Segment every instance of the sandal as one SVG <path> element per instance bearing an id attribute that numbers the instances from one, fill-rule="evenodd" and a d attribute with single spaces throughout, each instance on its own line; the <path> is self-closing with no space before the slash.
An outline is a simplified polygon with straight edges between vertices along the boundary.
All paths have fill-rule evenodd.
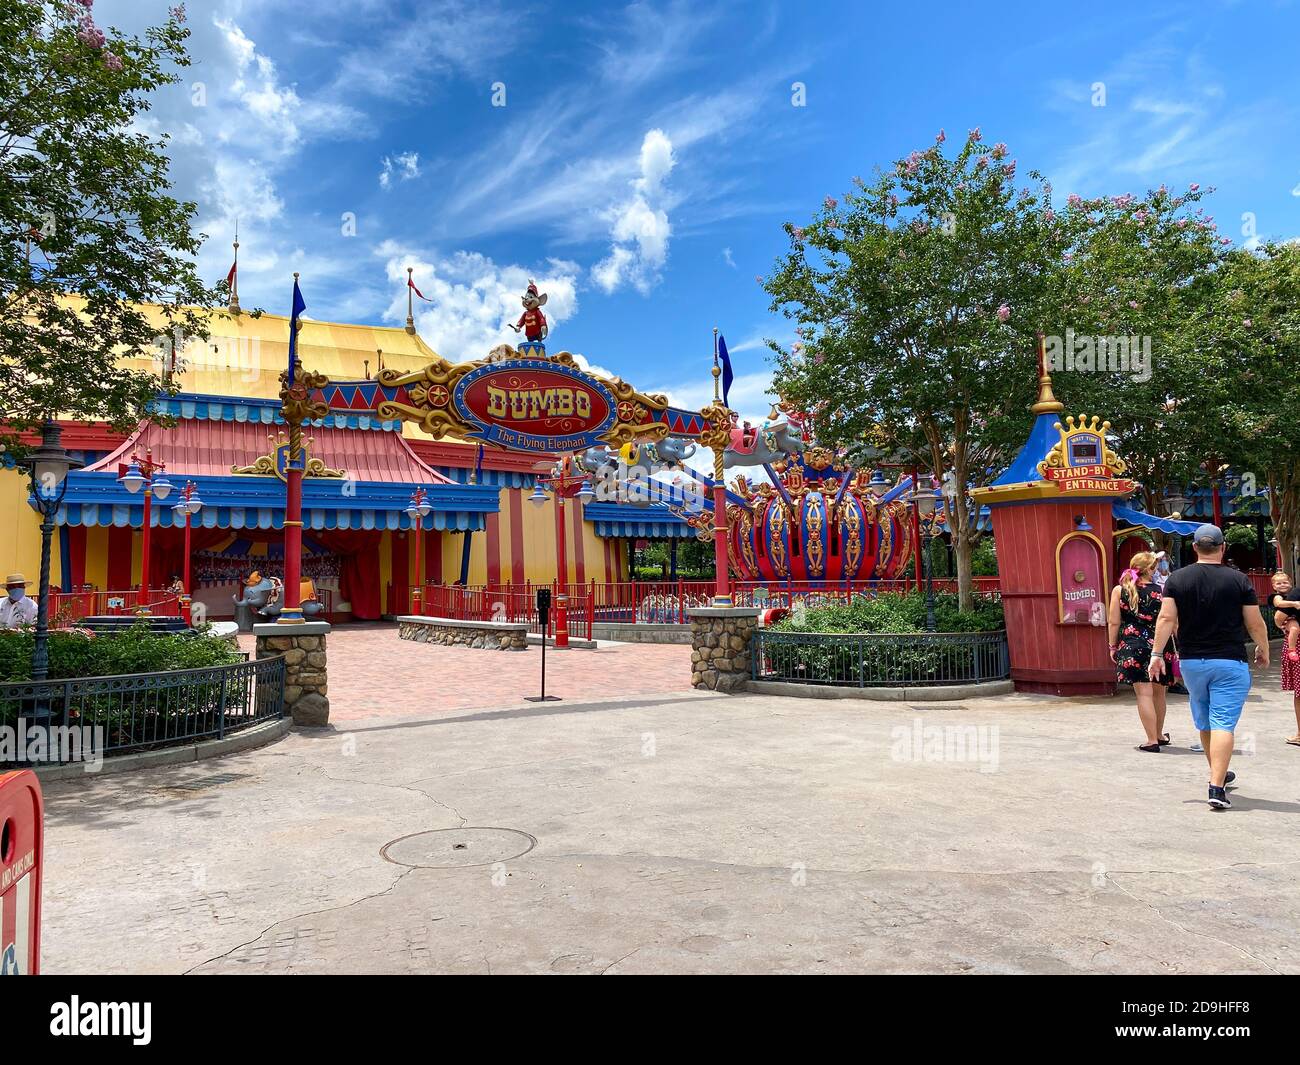
<path id="1" fill-rule="evenodd" d="M 1300 747 L 1300 734 L 1286 739 L 1287 744 L 1296 746 Z"/>
<path id="2" fill-rule="evenodd" d="M 1171 743 L 1170 734 L 1166 732 L 1161 737 L 1158 742 L 1160 746 L 1170 745 Z"/>
<path id="3" fill-rule="evenodd" d="M 1136 750 L 1148 753 L 1159 753 L 1161 748 L 1159 743 L 1137 746 Z"/>

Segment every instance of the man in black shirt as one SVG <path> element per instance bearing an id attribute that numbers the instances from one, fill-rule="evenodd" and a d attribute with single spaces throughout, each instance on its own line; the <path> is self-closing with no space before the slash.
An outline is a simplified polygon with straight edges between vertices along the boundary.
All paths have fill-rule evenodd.
<path id="1" fill-rule="evenodd" d="M 1225 788 L 1236 778 L 1228 769 L 1234 745 L 1234 732 L 1252 682 L 1245 647 L 1248 638 L 1255 643 L 1255 662 L 1266 667 L 1269 663 L 1268 635 L 1253 586 L 1242 572 L 1224 566 L 1225 540 L 1219 527 L 1204 523 L 1192 536 L 1198 563 L 1176 571 L 1165 584 L 1161 611 L 1157 622 L 1149 671 L 1152 681 L 1164 674 L 1163 652 L 1171 636 L 1177 631 L 1180 670 L 1189 693 L 1193 719 L 1210 766 L 1209 804 L 1217 809 L 1231 807 Z"/>

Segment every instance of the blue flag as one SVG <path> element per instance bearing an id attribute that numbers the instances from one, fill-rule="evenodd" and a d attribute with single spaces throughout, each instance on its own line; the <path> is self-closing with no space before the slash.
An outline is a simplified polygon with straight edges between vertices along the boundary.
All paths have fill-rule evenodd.
<path id="1" fill-rule="evenodd" d="M 295 382 L 297 349 L 297 339 L 299 316 L 307 307 L 300 291 L 298 281 L 295 276 L 290 325 L 288 368 L 288 383 L 291 388 Z"/>
<path id="2" fill-rule="evenodd" d="M 722 395 L 724 405 L 729 406 L 728 396 L 729 390 L 734 380 L 734 376 L 731 363 L 724 338 L 720 335 L 718 339 L 718 353 L 722 366 Z"/>

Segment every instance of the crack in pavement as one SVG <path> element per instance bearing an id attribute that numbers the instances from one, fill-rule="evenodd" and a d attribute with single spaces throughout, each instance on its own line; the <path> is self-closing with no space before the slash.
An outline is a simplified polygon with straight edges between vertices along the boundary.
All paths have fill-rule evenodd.
<path id="1" fill-rule="evenodd" d="M 1186 927 L 1169 917 L 1156 905 L 1133 894 L 1113 879 L 1109 872 L 1104 874 L 1106 879 L 1125 895 L 1153 911 L 1160 920 L 1186 934 L 1213 942 L 1239 952 L 1276 975 L 1281 975 L 1281 971 L 1265 960 L 1258 957 L 1242 946 L 1205 933 L 1195 931 Z"/>
<path id="2" fill-rule="evenodd" d="M 258 942 L 274 929 L 284 924 L 301 920 L 305 918 L 348 909 L 365 902 L 391 894 L 405 877 L 415 870 L 413 866 L 398 874 L 389 888 L 353 900 L 343 904 L 293 915 L 274 921 L 255 937 L 235 945 L 228 950 L 205 960 L 183 971 L 180 975 L 189 975 L 201 968 L 228 957 L 237 951 Z"/>

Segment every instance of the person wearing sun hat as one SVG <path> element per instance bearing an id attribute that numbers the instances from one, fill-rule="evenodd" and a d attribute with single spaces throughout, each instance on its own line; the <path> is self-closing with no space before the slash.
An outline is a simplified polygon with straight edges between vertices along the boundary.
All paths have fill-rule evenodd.
<path id="1" fill-rule="evenodd" d="M 20 573 L 12 573 L 5 578 L 5 585 L 7 594 L 0 603 L 0 628 L 16 628 L 34 623 L 37 617 L 38 609 L 37 603 L 27 595 L 26 590 L 31 583 Z"/>

